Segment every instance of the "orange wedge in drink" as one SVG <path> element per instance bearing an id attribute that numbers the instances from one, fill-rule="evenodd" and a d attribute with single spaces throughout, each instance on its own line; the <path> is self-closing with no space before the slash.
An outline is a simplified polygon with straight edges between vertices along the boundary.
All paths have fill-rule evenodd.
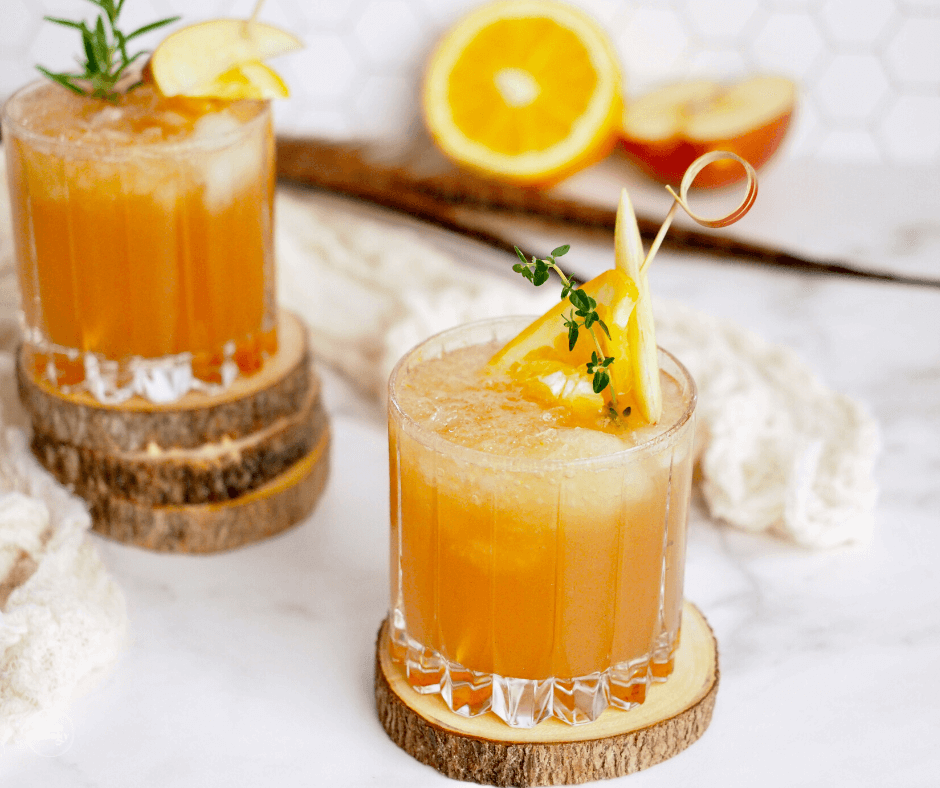
<path id="1" fill-rule="evenodd" d="M 430 61 L 423 87 L 423 112 L 428 130 L 442 151 L 457 163 L 492 177 L 525 185 L 551 184 L 606 155 L 618 140 L 622 109 L 621 75 L 617 55 L 604 30 L 582 11 L 554 0 L 499 0 L 471 12 L 443 37 Z"/>
<path id="2" fill-rule="evenodd" d="M 157 46 L 150 59 L 148 70 L 157 88 L 166 96 L 210 97 L 230 100 L 286 97 L 289 90 L 279 75 L 262 62 L 268 59 L 301 48 L 303 43 L 293 35 L 274 26 L 249 20 L 217 19 L 182 28 L 172 33 Z"/>
<path id="3" fill-rule="evenodd" d="M 191 97 L 212 98 L 227 100 L 285 98 L 289 96 L 289 89 L 281 77 L 272 69 L 261 62 L 256 60 L 242 63 L 231 68 L 187 95 Z"/>
<path id="4" fill-rule="evenodd" d="M 595 394 L 586 366 L 598 348 L 588 330 L 581 328 L 574 348 L 570 348 L 565 319 L 574 308 L 566 298 L 531 324 L 493 356 L 489 363 L 491 369 L 505 372 L 526 396 L 548 404 L 565 406 L 575 417 L 594 418 L 605 413 L 611 403 L 610 388 Z M 615 357 L 609 369 L 619 411 L 633 403 L 633 381 L 628 343 L 629 321 L 637 299 L 637 290 L 632 281 L 620 270 L 608 270 L 581 286 L 585 293 L 597 302 L 596 311 L 610 332 L 610 338 L 598 327 L 594 333 L 603 355 Z"/>

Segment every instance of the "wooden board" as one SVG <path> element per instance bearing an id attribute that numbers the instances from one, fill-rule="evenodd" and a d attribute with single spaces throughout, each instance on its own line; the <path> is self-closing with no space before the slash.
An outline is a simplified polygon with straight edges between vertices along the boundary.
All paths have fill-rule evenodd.
<path id="1" fill-rule="evenodd" d="M 469 719 L 451 712 L 439 695 L 420 695 L 409 686 L 401 665 L 392 661 L 387 650 L 386 624 L 382 624 L 377 643 L 374 691 L 379 719 L 392 740 L 412 756 L 451 778 L 501 786 L 576 784 L 631 774 L 673 757 L 700 738 L 710 724 L 719 682 L 717 643 L 707 621 L 695 605 L 684 603 L 682 635 L 672 676 L 665 683 L 652 685 L 643 704 L 627 712 L 609 708 L 593 723 L 574 727 L 552 718 L 531 729 L 510 728 L 492 713 Z"/>
<path id="2" fill-rule="evenodd" d="M 604 193 L 616 195 L 608 204 L 601 203 L 596 183 L 578 192 L 556 188 L 547 190 L 498 182 L 452 165 L 425 134 L 418 134 L 404 148 L 367 142 L 340 142 L 326 139 L 279 137 L 277 141 L 277 174 L 282 179 L 383 206 L 514 253 L 521 227 L 526 225 L 570 239 L 585 231 L 612 236 L 616 217 L 616 199 L 624 182 L 624 170 L 632 167 L 619 150 L 598 166 L 607 170 Z M 932 273 L 918 276 L 846 260 L 822 259 L 785 249 L 740 237 L 733 231 L 716 231 L 673 224 L 662 245 L 670 251 L 709 255 L 717 259 L 734 259 L 818 274 L 834 274 L 934 287 L 940 286 L 940 280 Z M 647 244 L 656 236 L 665 214 L 665 206 L 662 215 L 645 216 L 641 209 L 637 218 L 640 231 Z"/>
<path id="3" fill-rule="evenodd" d="M 98 533 L 125 543 L 152 550 L 166 552 L 207 553 L 230 549 L 270 537 L 302 521 L 312 512 L 325 487 L 329 472 L 330 432 L 325 430 L 318 445 L 306 456 L 263 486 L 230 501 L 197 505 L 154 507 L 141 504 L 107 493 L 93 495 L 89 500 L 94 530 Z"/>
<path id="4" fill-rule="evenodd" d="M 64 393 L 47 381 L 36 376 L 23 350 L 18 354 L 17 375 L 20 398 L 31 418 L 35 430 L 53 441 L 105 452 L 145 452 L 151 444 L 159 448 L 194 448 L 226 438 L 233 440 L 249 435 L 297 412 L 304 402 L 311 382 L 307 330 L 295 315 L 283 310 L 279 315 L 278 350 L 256 374 L 238 377 L 225 392 L 211 396 L 193 391 L 172 404 L 155 404 L 136 396 L 119 405 L 103 405 L 85 391 Z"/>

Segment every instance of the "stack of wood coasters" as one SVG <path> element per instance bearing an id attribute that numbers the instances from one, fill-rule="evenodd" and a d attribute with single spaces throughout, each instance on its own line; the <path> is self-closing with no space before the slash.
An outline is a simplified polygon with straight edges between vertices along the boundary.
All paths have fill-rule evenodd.
<path id="1" fill-rule="evenodd" d="M 228 549 L 263 539 L 300 522 L 313 510 L 328 477 L 330 432 L 318 380 L 311 364 L 306 328 L 296 316 L 282 311 L 279 321 L 279 349 L 256 375 L 239 377 L 223 394 L 209 396 L 194 391 L 173 404 L 157 405 L 136 397 L 118 405 L 103 405 L 85 392 L 65 394 L 35 374 L 21 352 L 17 371 L 20 397 L 30 415 L 33 427 L 32 450 L 41 463 L 59 480 L 89 502 L 94 530 L 116 540 L 159 551 L 202 553 Z"/>

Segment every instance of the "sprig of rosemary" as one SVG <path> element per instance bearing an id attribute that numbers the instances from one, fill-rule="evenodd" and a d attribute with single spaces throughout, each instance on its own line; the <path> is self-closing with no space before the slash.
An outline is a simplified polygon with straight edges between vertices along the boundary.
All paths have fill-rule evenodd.
<path id="1" fill-rule="evenodd" d="M 131 65 L 145 54 L 146 49 L 129 56 L 127 46 L 133 39 L 178 20 L 178 16 L 166 18 L 143 26 L 126 35 L 116 25 L 126 0 L 88 0 L 103 11 L 92 28 L 84 21 L 75 21 L 47 16 L 43 18 L 53 23 L 78 30 L 81 35 L 86 60 L 78 62 L 85 69 L 81 72 L 52 72 L 41 66 L 36 67 L 45 76 L 68 89 L 80 94 L 115 102 L 121 94 L 114 88 Z M 131 90 L 142 83 L 136 82 L 126 89 Z M 83 82 L 90 86 L 90 91 L 84 86 Z"/>
<path id="2" fill-rule="evenodd" d="M 564 318 L 564 324 L 568 331 L 569 351 L 573 350 L 577 342 L 582 328 L 588 330 L 595 347 L 590 360 L 586 365 L 586 372 L 592 376 L 592 387 L 594 392 L 600 394 L 605 388 L 610 387 L 611 409 L 614 415 L 619 414 L 611 366 L 616 358 L 604 354 L 595 326 L 599 326 L 610 340 L 610 331 L 596 311 L 597 302 L 585 292 L 572 277 L 567 277 L 555 260 L 570 251 L 570 244 L 555 248 L 546 259 L 533 256 L 530 261 L 518 247 L 514 247 L 521 262 L 513 265 L 513 270 L 539 287 L 550 279 L 550 271 L 555 271 L 562 283 L 561 299 L 567 298 L 572 307 Z"/>

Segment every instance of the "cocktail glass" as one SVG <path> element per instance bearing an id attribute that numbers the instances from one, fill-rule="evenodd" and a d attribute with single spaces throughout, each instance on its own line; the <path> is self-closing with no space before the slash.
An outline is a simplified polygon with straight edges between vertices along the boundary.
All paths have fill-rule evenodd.
<path id="1" fill-rule="evenodd" d="M 274 142 L 269 102 L 164 99 L 148 84 L 124 94 L 117 103 L 81 96 L 44 80 L 22 88 L 4 105 L 2 118 L 27 362 L 37 375 L 64 389 L 81 386 L 105 403 L 120 402 L 136 394 L 155 402 L 172 402 L 194 388 L 215 394 L 239 375 L 254 372 L 277 347 L 273 249 Z"/>
<path id="2" fill-rule="evenodd" d="M 494 351 L 531 322 L 523 317 L 474 323 L 439 334 L 408 353 L 395 367 L 389 382 L 389 420 L 391 528 L 389 648 L 417 692 L 439 693 L 453 711 L 469 717 L 492 711 L 511 726 L 530 727 L 551 716 L 572 724 L 592 722 L 610 705 L 624 710 L 644 701 L 650 681 L 668 676 L 679 637 L 686 529 L 692 470 L 695 386 L 685 368 L 664 350 L 659 353 L 665 405 L 662 423 L 623 435 L 555 426 L 550 413 L 536 413 L 519 423 L 487 421 L 491 413 L 517 410 L 521 397 L 490 391 L 483 376 L 474 376 L 478 390 L 471 397 L 450 396 L 461 370 L 480 368 Z M 421 377 L 421 370 L 438 358 L 434 374 Z M 448 356 L 462 348 L 475 348 L 473 356 Z"/>

